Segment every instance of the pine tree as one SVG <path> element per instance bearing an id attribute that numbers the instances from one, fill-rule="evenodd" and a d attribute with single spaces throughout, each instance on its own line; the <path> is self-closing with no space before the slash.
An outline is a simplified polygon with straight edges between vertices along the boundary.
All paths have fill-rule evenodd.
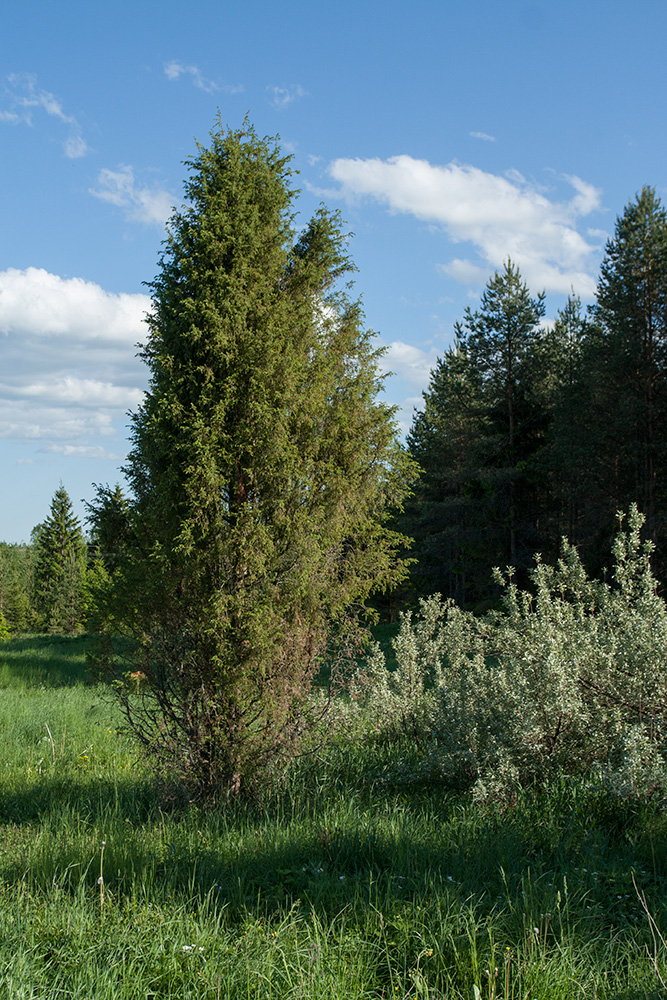
<path id="1" fill-rule="evenodd" d="M 544 313 L 544 296 L 532 298 L 517 268 L 510 261 L 489 280 L 478 310 L 467 309 L 462 322 L 455 325 L 456 343 L 437 365 L 425 396 L 424 412 L 416 415 L 408 440 L 410 452 L 423 470 L 414 498 L 407 508 L 406 528 L 414 535 L 418 565 L 412 572 L 418 589 L 437 589 L 463 603 L 486 601 L 494 592 L 490 573 L 494 565 L 527 567 L 542 538 L 536 528 L 538 491 L 537 457 L 544 442 L 546 411 L 540 400 L 537 358 L 541 342 L 540 321 Z"/>
<path id="2" fill-rule="evenodd" d="M 33 531 L 36 548 L 36 556 L 34 586 L 35 590 L 35 606 L 41 617 L 44 625 L 52 631 L 72 633 L 82 626 L 84 614 L 86 561 L 86 546 L 79 520 L 75 517 L 69 496 L 61 483 L 52 500 L 49 517 Z"/>
<path id="3" fill-rule="evenodd" d="M 563 308 L 558 311 L 554 323 L 544 333 L 536 355 L 536 391 L 547 418 L 546 444 L 539 461 L 539 473 L 545 489 L 542 514 L 546 531 L 546 545 L 540 554 L 554 560 L 558 557 L 563 536 L 577 546 L 589 543 L 593 527 L 591 522 L 590 477 L 586 472 L 591 466 L 590 438 L 581 430 L 589 425 L 590 406 L 585 386 L 585 356 L 590 326 L 582 311 L 581 299 L 572 293 Z"/>
<path id="4" fill-rule="evenodd" d="M 435 365 L 428 388 L 423 394 L 424 403 L 422 411 L 416 413 L 407 439 L 408 449 L 422 471 L 412 498 L 407 502 L 403 522 L 407 533 L 414 538 L 412 580 L 419 593 L 440 593 L 464 606 L 469 598 L 477 598 L 488 590 L 493 555 L 489 550 L 487 505 L 489 496 L 480 467 L 479 444 L 484 432 L 484 416 L 481 400 L 482 382 L 465 346 L 458 339 Z M 483 551 L 486 559 L 479 559 Z"/>
<path id="5" fill-rule="evenodd" d="M 482 380 L 487 429 L 486 440 L 487 458 L 486 467 L 495 469 L 496 479 L 494 491 L 497 502 L 498 525 L 504 524 L 507 535 L 506 562 L 515 567 L 529 564 L 536 541 L 530 523 L 535 519 L 526 474 L 527 464 L 536 450 L 535 436 L 540 434 L 540 413 L 532 394 L 532 364 L 540 334 L 540 322 L 545 313 L 544 292 L 533 299 L 517 268 L 509 259 L 502 270 L 491 278 L 482 296 L 480 308 L 474 312 L 467 308 L 463 322 L 457 329 L 458 336 L 466 344 L 471 360 Z"/>
<path id="6" fill-rule="evenodd" d="M 312 679 L 333 639 L 344 634 L 351 609 L 404 574 L 396 553 L 401 539 L 386 526 L 390 506 L 400 503 L 410 477 L 408 463 L 396 443 L 392 409 L 376 399 L 382 382 L 372 335 L 364 329 L 361 308 L 338 285 L 352 270 L 339 217 L 321 209 L 297 239 L 294 235 L 289 163 L 274 140 L 260 139 L 249 125 L 226 134 L 218 121 L 208 148 L 199 145 L 185 187 L 188 207 L 174 214 L 155 280 L 144 359 L 150 371 L 150 390 L 132 422 L 132 447 L 125 472 L 131 487 L 127 517 L 128 548 L 116 581 L 115 621 L 139 641 L 148 687 L 143 710 L 128 698 L 124 705 L 132 726 L 155 760 L 172 765 L 191 786 L 207 792 L 235 792 L 257 780 L 291 748 L 303 723 L 303 706 Z"/>
<path id="7" fill-rule="evenodd" d="M 637 502 L 645 514 L 648 533 L 656 540 L 665 534 L 664 504 L 667 499 L 667 484 L 662 473 L 667 459 L 667 437 L 664 431 L 667 418 L 667 214 L 653 188 L 645 187 L 617 220 L 613 239 L 608 242 L 602 265 L 593 317 L 597 325 L 596 338 L 592 341 L 588 367 L 590 372 L 589 392 L 593 411 L 598 417 L 591 426 L 598 458 L 596 471 L 600 486 L 600 503 L 604 516 L 609 519 L 632 502 Z"/>

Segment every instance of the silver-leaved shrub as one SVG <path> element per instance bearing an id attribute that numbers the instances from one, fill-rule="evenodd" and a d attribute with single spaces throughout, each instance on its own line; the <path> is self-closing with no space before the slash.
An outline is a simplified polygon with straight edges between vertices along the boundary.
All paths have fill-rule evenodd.
<path id="1" fill-rule="evenodd" d="M 397 768 L 391 780 L 438 779 L 453 787 L 471 788 L 477 798 L 510 798 L 521 787 L 539 784 L 558 775 L 597 772 L 621 795 L 663 795 L 667 789 L 667 605 L 658 594 L 650 563 L 651 544 L 641 542 L 642 517 L 634 506 L 621 522 L 613 548 L 612 582 L 589 580 L 575 548 L 565 540 L 556 567 L 537 561 L 530 591 L 519 590 L 510 572 L 494 572 L 503 589 L 502 609 L 481 619 L 436 596 L 420 601 L 419 615 L 405 613 L 393 645 L 397 666 L 390 670 L 378 644 L 351 683 L 351 702 L 375 731 L 413 732 L 424 749 L 417 767 Z"/>

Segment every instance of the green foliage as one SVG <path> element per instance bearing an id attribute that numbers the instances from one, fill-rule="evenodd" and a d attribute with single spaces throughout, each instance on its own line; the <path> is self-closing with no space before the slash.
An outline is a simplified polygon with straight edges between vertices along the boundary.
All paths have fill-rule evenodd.
<path id="1" fill-rule="evenodd" d="M 422 601 L 416 625 L 406 613 L 394 646 L 398 667 L 388 672 L 381 649 L 375 646 L 364 670 L 353 681 L 351 696 L 375 719 L 375 729 L 412 729 L 428 746 L 413 776 L 434 777 L 456 787 L 474 787 L 476 796 L 507 798 L 523 787 L 568 774 L 585 774 L 600 767 L 612 784 L 662 796 L 667 795 L 667 678 L 663 667 L 667 657 L 667 606 L 659 595 L 650 565 L 651 543 L 641 543 L 642 518 L 634 506 L 615 540 L 613 583 L 589 580 L 575 548 L 565 541 L 559 564 L 551 567 L 539 561 L 532 575 L 532 591 L 519 590 L 511 575 L 496 574 L 504 592 L 502 609 L 481 620 L 436 596 Z"/>
<path id="2" fill-rule="evenodd" d="M 126 556 L 129 543 L 129 504 L 119 484 L 112 488 L 96 485 L 96 496 L 92 502 L 85 505 L 88 512 L 87 520 L 90 526 L 90 546 L 104 569 L 110 574 L 117 570 Z"/>
<path id="3" fill-rule="evenodd" d="M 667 569 L 667 533 L 665 525 L 667 441 L 667 214 L 654 190 L 646 187 L 627 205 L 617 222 L 602 263 L 595 304 L 584 317 L 578 297 L 572 295 L 551 326 L 543 329 L 544 298 L 532 298 L 511 261 L 489 281 L 478 310 L 467 309 L 456 329 L 456 344 L 439 360 L 408 438 L 409 449 L 424 471 L 404 524 L 415 539 L 414 587 L 419 595 L 437 591 L 466 607 L 488 605 L 496 596 L 489 583 L 492 565 L 513 565 L 523 586 L 535 551 L 555 561 L 563 533 L 577 546 L 588 571 L 599 576 L 615 533 L 615 514 L 635 500 L 646 517 L 646 533 L 656 543 L 655 572 L 662 581 Z"/>
<path id="4" fill-rule="evenodd" d="M 403 538 L 387 527 L 388 512 L 406 494 L 412 468 L 396 442 L 393 409 L 377 399 L 382 382 L 373 335 L 364 329 L 361 308 L 338 285 L 353 272 L 340 219 L 322 208 L 297 238 L 293 226 L 289 163 L 273 140 L 259 138 L 248 124 L 236 131 L 213 130 L 210 148 L 200 146 L 185 186 L 188 207 L 173 216 L 156 280 L 144 357 L 151 374 L 150 389 L 132 424 L 133 445 L 125 471 L 133 492 L 123 510 L 108 491 L 97 502 L 97 531 L 109 521 L 112 500 L 120 513 L 126 556 L 112 575 L 112 598 L 107 607 L 108 626 L 132 636 L 142 648 L 138 667 L 149 680 L 142 706 L 126 698 L 127 718 L 155 761 L 174 770 L 195 790 L 235 792 L 262 780 L 263 768 L 289 756 L 305 722 L 304 709 L 312 676 L 332 644 L 343 654 L 350 641 L 350 616 L 373 592 L 400 580 L 405 573 L 396 553 Z"/>
<path id="5" fill-rule="evenodd" d="M 35 617 L 31 607 L 29 595 L 33 590 L 34 559 L 35 555 L 33 546 L 10 544 L 0 541 L 0 612 L 3 613 L 11 633 L 15 635 L 28 631 L 33 625 Z"/>
<path id="6" fill-rule="evenodd" d="M 10 638 L 11 634 L 8 627 L 7 622 L 1 610 L 0 612 L 0 642 L 5 641 Z"/>
<path id="7" fill-rule="evenodd" d="M 35 606 L 43 622 L 51 631 L 73 633 L 82 627 L 84 618 L 86 562 L 86 547 L 79 520 L 75 517 L 68 494 L 61 483 L 52 500 L 49 517 L 34 530 L 36 554 L 35 558 L 34 595 Z"/>
<path id="8" fill-rule="evenodd" d="M 489 567 L 496 561 L 526 568 L 540 536 L 536 526 L 540 492 L 535 460 L 543 444 L 545 409 L 541 381 L 542 337 L 539 324 L 544 314 L 544 295 L 533 299 L 516 266 L 510 261 L 488 282 L 478 310 L 467 309 L 462 323 L 455 325 L 456 343 L 437 364 L 424 398 L 424 410 L 416 414 L 408 439 L 409 450 L 423 471 L 405 520 L 406 529 L 415 536 L 417 564 L 413 574 L 419 593 L 439 591 L 463 605 L 490 598 Z"/>
<path id="9" fill-rule="evenodd" d="M 607 244 L 592 315 L 595 320 L 587 352 L 585 373 L 591 412 L 587 434 L 590 453 L 588 467 L 600 520 L 611 521 L 616 510 L 625 508 L 635 498 L 646 516 L 649 535 L 658 545 L 658 573 L 664 573 L 663 549 L 666 538 L 662 512 L 667 496 L 667 484 L 664 479 L 667 456 L 667 442 L 664 431 L 667 421 L 667 214 L 653 188 L 644 188 L 617 219 L 613 238 Z"/>

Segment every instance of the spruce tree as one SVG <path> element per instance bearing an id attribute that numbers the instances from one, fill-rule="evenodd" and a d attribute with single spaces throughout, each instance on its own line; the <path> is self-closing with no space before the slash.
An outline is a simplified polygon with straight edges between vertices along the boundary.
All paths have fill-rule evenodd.
<path id="1" fill-rule="evenodd" d="M 51 631 L 73 633 L 83 625 L 85 601 L 86 545 L 79 521 L 74 514 L 69 496 L 61 483 L 52 500 L 49 517 L 33 531 L 36 548 L 34 587 L 34 597 L 35 605 L 44 625 Z"/>
<path id="2" fill-rule="evenodd" d="M 396 443 L 393 409 L 377 398 L 382 383 L 372 334 L 364 329 L 362 309 L 339 284 L 353 272 L 340 219 L 323 208 L 296 237 L 289 163 L 275 140 L 259 138 L 250 125 L 226 133 L 218 121 L 208 147 L 199 146 L 185 185 L 186 207 L 172 216 L 157 275 L 151 286 L 153 304 L 143 356 L 150 373 L 150 390 L 132 422 L 132 447 L 125 470 L 131 489 L 127 510 L 126 555 L 115 575 L 113 621 L 139 642 L 147 689 L 141 706 L 128 697 L 124 705 L 131 725 L 156 762 L 175 768 L 191 788 L 209 793 L 247 789 L 295 748 L 312 678 L 335 642 L 347 634 L 350 616 L 373 592 L 400 580 L 404 571 L 397 554 L 401 539 L 387 525 L 390 508 L 400 503 L 410 478 L 409 463 Z"/>

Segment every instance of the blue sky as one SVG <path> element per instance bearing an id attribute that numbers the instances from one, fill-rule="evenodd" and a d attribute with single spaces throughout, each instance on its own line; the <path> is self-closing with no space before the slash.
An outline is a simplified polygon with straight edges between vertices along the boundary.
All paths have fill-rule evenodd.
<path id="1" fill-rule="evenodd" d="M 47 513 L 52 495 L 62 480 L 80 516 L 95 483 L 117 483 L 126 450 L 127 411 L 139 405 L 147 372 L 135 356 L 148 303 L 143 283 L 154 278 L 165 219 L 180 200 L 186 160 L 207 137 L 219 107 L 223 121 L 237 128 L 247 113 L 260 134 L 277 135 L 293 157 L 301 218 L 307 220 L 321 201 L 341 210 L 354 236 L 351 246 L 368 325 L 387 349 L 388 394 L 406 431 L 436 359 L 451 341 L 453 325 L 508 254 L 517 262 L 533 293 L 546 289 L 548 316 L 553 316 L 571 287 L 588 303 L 594 292 L 601 257 L 617 216 L 645 183 L 666 194 L 666 71 L 667 5 L 663 1 L 440 0 L 436 2 L 226 2 L 123 0 L 110 4 L 26 0 L 3 11 L 0 45 L 0 187 L 4 239 L 0 244 L 0 539 L 21 542 Z"/>

